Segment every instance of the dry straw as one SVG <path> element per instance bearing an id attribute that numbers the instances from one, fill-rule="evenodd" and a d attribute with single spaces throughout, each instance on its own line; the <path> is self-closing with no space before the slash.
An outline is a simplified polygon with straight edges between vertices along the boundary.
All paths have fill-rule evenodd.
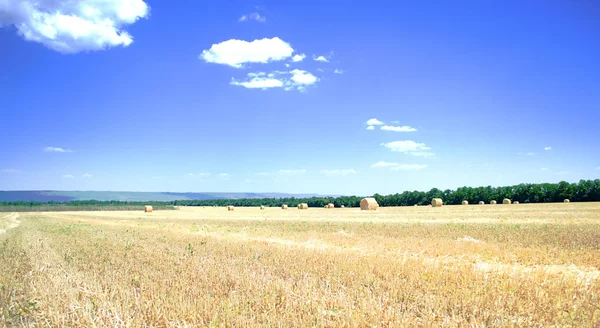
<path id="1" fill-rule="evenodd" d="M 485 204 L 482 200 L 481 202 L 480 200 L 479 205 L 484 205 Z"/>
<path id="2" fill-rule="evenodd" d="M 497 203 L 497 201 L 495 200 L 493 200 L 489 203 L 492 205 L 496 205 Z"/>
<path id="3" fill-rule="evenodd" d="M 230 211 L 234 211 L 234 206 L 227 206 L 227 210 Z"/>
<path id="4" fill-rule="evenodd" d="M 570 203 L 570 200 L 569 199 L 565 199 L 564 202 L 565 203 Z"/>
<path id="5" fill-rule="evenodd" d="M 443 200 L 440 198 L 433 198 L 431 203 L 432 207 L 442 207 L 443 205 Z"/>
<path id="6" fill-rule="evenodd" d="M 328 208 L 335 208 L 335 205 L 332 203 L 330 203 L 326 206 L 328 206 Z"/>
<path id="7" fill-rule="evenodd" d="M 469 205 L 469 202 L 467 200 L 463 200 L 462 203 L 462 205 Z"/>
<path id="8" fill-rule="evenodd" d="M 375 199 L 376 198 L 365 198 L 361 200 L 360 205 L 361 210 L 368 210 L 373 211 L 378 209 L 379 205 Z"/>
<path id="9" fill-rule="evenodd" d="M 284 204 L 281 206 L 281 209 L 285 210 L 288 209 L 288 205 Z"/>
<path id="10" fill-rule="evenodd" d="M 343 205 L 341 205 L 340 208 L 345 208 L 345 206 Z"/>
<path id="11" fill-rule="evenodd" d="M 514 201 L 513 204 L 519 204 L 519 202 L 518 201 Z"/>
<path id="12" fill-rule="evenodd" d="M 149 213 L 153 212 L 153 207 L 148 205 L 147 205 L 145 206 L 144 207 L 144 211 L 147 213 Z"/>
<path id="13" fill-rule="evenodd" d="M 298 205 L 298 209 L 308 209 L 308 204 L 306 203 L 302 203 Z"/>
<path id="14" fill-rule="evenodd" d="M 262 204 L 260 207 L 260 210 L 264 210 L 265 208 L 264 204 L 263 206 Z"/>
<path id="15" fill-rule="evenodd" d="M 503 199 L 503 204 L 511 204 L 511 200 L 507 198 Z"/>

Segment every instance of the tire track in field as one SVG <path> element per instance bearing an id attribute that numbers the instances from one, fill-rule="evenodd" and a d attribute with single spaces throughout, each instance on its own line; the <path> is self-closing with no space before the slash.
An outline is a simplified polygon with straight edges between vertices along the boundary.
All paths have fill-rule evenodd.
<path id="1" fill-rule="evenodd" d="M 17 213 L 12 213 L 0 219 L 0 230 L 0 234 L 4 234 L 5 233 L 9 230 L 17 227 L 22 223 L 19 219 L 20 215 Z"/>

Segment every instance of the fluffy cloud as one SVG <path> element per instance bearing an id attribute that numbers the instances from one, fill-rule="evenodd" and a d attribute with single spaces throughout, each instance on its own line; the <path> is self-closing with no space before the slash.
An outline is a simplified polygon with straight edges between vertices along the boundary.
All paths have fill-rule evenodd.
<path id="1" fill-rule="evenodd" d="M 209 63 L 223 64 L 237 68 L 241 68 L 245 63 L 267 63 L 273 61 L 279 61 L 291 57 L 294 50 L 290 44 L 277 37 L 271 38 L 256 39 L 250 42 L 242 40 L 231 39 L 217 44 L 213 44 L 210 49 L 202 51 L 199 58 Z"/>
<path id="2" fill-rule="evenodd" d="M 240 86 L 247 88 L 254 89 L 256 88 L 261 89 L 267 89 L 272 88 L 283 87 L 284 82 L 275 78 L 255 77 L 247 81 L 236 81 L 234 78 L 230 83 L 231 85 Z"/>
<path id="3" fill-rule="evenodd" d="M 295 69 L 289 72 L 285 71 L 275 71 L 268 74 L 263 72 L 253 73 L 248 73 L 247 75 L 248 79 L 241 81 L 234 79 L 230 82 L 231 85 L 240 86 L 247 88 L 257 88 L 261 89 L 278 88 L 282 87 L 287 91 L 296 89 L 302 91 L 307 87 L 316 83 L 320 80 L 311 73 L 303 70 Z"/>
<path id="4" fill-rule="evenodd" d="M 72 150 L 60 148 L 58 147 L 45 147 L 44 150 L 46 152 L 57 152 L 64 153 L 73 152 Z"/>
<path id="5" fill-rule="evenodd" d="M 545 151 L 549 151 L 552 150 L 552 147 L 548 147 L 550 146 L 544 148 Z"/>
<path id="6" fill-rule="evenodd" d="M 340 69 L 335 69 L 334 72 L 336 74 L 344 74 L 344 71 Z"/>
<path id="7" fill-rule="evenodd" d="M 86 173 L 82 175 L 82 177 L 87 178 L 92 178 L 92 175 L 87 173 Z"/>
<path id="8" fill-rule="evenodd" d="M 240 22 L 244 22 L 250 20 L 254 20 L 261 23 L 266 21 L 266 17 L 259 15 L 261 14 L 255 13 L 251 13 L 247 15 L 242 15 L 239 19 Z"/>
<path id="9" fill-rule="evenodd" d="M 334 169 L 332 170 L 323 170 L 319 171 L 323 174 L 328 175 L 345 175 L 356 174 L 356 171 L 353 169 Z"/>
<path id="10" fill-rule="evenodd" d="M 0 169 L 0 173 L 18 173 L 22 172 L 20 170 L 12 169 Z"/>
<path id="11" fill-rule="evenodd" d="M 417 129 L 409 126 L 393 126 L 385 125 L 381 127 L 381 130 L 387 131 L 402 132 L 413 132 L 417 131 Z"/>
<path id="12" fill-rule="evenodd" d="M 320 62 L 325 62 L 325 63 L 329 62 L 329 58 L 326 57 L 321 55 L 322 56 L 313 56 L 313 60 Z"/>
<path id="13" fill-rule="evenodd" d="M 367 126 L 367 128 L 365 129 L 370 130 L 374 130 L 375 128 L 375 127 L 371 125 L 372 126 Z"/>
<path id="14" fill-rule="evenodd" d="M 138 19 L 148 17 L 149 13 L 149 6 L 143 0 L 92 0 L 70 1 L 42 0 L 0 0 L 0 26 L 14 25 L 18 32 L 24 39 L 40 43 L 53 50 L 63 53 L 75 53 L 83 51 L 95 51 L 117 46 L 128 46 L 133 42 L 133 38 L 130 34 L 123 30 L 123 26 L 135 23 Z"/>
<path id="15" fill-rule="evenodd" d="M 63 178 L 72 179 L 74 178 L 74 176 L 69 174 L 65 174 L 64 176 L 63 174 Z"/>
<path id="16" fill-rule="evenodd" d="M 427 146 L 423 143 L 417 143 L 411 140 L 405 140 L 403 141 L 396 141 L 385 143 L 379 144 L 385 147 L 394 152 L 399 152 L 414 156 L 426 157 L 430 157 L 434 156 L 434 153 L 428 151 L 432 148 Z"/>
<path id="17" fill-rule="evenodd" d="M 383 125 L 384 123 L 375 118 L 371 118 L 373 119 L 369 119 L 366 123 L 368 126 L 379 125 Z"/>
<path id="18" fill-rule="evenodd" d="M 300 62 L 304 60 L 306 56 L 305 54 L 297 54 L 293 56 L 292 59 L 293 62 Z"/>

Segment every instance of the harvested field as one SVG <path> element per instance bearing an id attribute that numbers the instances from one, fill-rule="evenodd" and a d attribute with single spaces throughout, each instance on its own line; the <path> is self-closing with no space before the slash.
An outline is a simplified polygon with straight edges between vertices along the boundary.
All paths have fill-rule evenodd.
<path id="1" fill-rule="evenodd" d="M 356 208 L 290 210 L 237 207 L 233 213 L 218 207 L 196 208 L 182 207 L 180 211 L 156 212 L 63 212 L 4 214 L 0 218 L 0 264 L 0 321 L 7 325 L 96 326 L 271 326 L 293 327 L 316 326 L 563 326 L 594 327 L 600 324 L 600 203 L 562 203 L 554 204 L 507 206 L 380 207 L 377 211 L 362 211 Z"/>

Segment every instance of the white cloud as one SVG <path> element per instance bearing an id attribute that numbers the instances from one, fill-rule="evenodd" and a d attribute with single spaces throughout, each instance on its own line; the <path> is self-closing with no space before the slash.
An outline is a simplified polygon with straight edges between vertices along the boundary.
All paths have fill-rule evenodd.
<path id="1" fill-rule="evenodd" d="M 22 171 L 15 169 L 0 169 L 0 172 L 3 173 L 19 173 Z"/>
<path id="2" fill-rule="evenodd" d="M 528 152 L 524 153 L 520 152 L 522 153 L 518 153 L 519 155 L 534 156 L 537 154 L 533 152 Z"/>
<path id="3" fill-rule="evenodd" d="M 404 132 L 412 132 L 417 131 L 417 129 L 409 126 L 393 126 L 385 125 L 381 127 L 381 130 L 385 131 Z"/>
<path id="4" fill-rule="evenodd" d="M 63 53 L 75 53 L 83 51 L 94 51 L 119 46 L 128 46 L 133 42 L 133 38 L 130 34 L 123 30 L 123 26 L 135 23 L 138 19 L 148 17 L 149 13 L 149 6 L 143 0 L 92 0 L 70 1 L 44 0 L 1 0 L 0 5 L 0 27 L 14 25 L 20 35 L 26 40 L 41 43 L 53 50 Z"/>
<path id="5" fill-rule="evenodd" d="M 66 149 L 55 147 L 45 147 L 44 150 L 46 152 L 57 152 L 64 153 L 73 152 L 72 150 Z"/>
<path id="6" fill-rule="evenodd" d="M 367 126 L 367 128 L 365 129 L 370 130 L 374 130 L 375 128 L 375 127 L 371 125 L 372 126 Z"/>
<path id="7" fill-rule="evenodd" d="M 293 175 L 302 174 L 306 173 L 307 170 L 305 169 L 282 169 L 276 172 L 279 174 L 284 175 Z"/>
<path id="8" fill-rule="evenodd" d="M 543 171 L 550 171 L 550 169 L 545 167 L 544 167 L 539 170 Z"/>
<path id="9" fill-rule="evenodd" d="M 64 176 L 63 174 L 63 178 L 67 178 L 70 179 L 74 178 L 74 176 L 69 174 L 65 174 Z"/>
<path id="10" fill-rule="evenodd" d="M 318 78 L 309 72 L 303 70 L 295 69 L 291 71 L 290 70 L 292 84 L 297 85 L 310 85 L 316 83 L 318 80 Z"/>
<path id="11" fill-rule="evenodd" d="M 545 151 L 549 151 L 552 150 L 552 147 L 549 146 L 544 148 Z"/>
<path id="12" fill-rule="evenodd" d="M 304 60 L 306 56 L 305 54 L 297 54 L 293 56 L 292 59 L 293 62 L 300 62 Z"/>
<path id="13" fill-rule="evenodd" d="M 247 15 L 242 15 L 239 19 L 240 22 L 244 22 L 250 20 L 254 20 L 261 23 L 266 21 L 266 17 L 259 15 L 261 14 L 255 13 L 251 13 Z"/>
<path id="14" fill-rule="evenodd" d="M 203 172 L 199 172 L 201 173 L 189 173 L 188 176 L 196 178 L 206 178 L 211 176 L 211 173 Z"/>
<path id="15" fill-rule="evenodd" d="M 372 168 L 387 167 L 392 167 L 400 165 L 398 163 L 390 162 L 381 161 L 372 165 Z"/>
<path id="16" fill-rule="evenodd" d="M 329 58 L 326 57 L 321 55 L 322 56 L 314 56 L 313 54 L 313 60 L 320 62 L 325 62 L 325 63 L 329 62 Z"/>
<path id="17" fill-rule="evenodd" d="M 226 180 L 224 179 L 228 179 L 232 176 L 230 174 L 226 173 L 220 173 L 219 176 L 220 178 Z"/>
<path id="18" fill-rule="evenodd" d="M 409 170 L 421 170 L 427 168 L 427 165 L 423 164 L 400 164 L 391 168 L 392 171 Z"/>
<path id="19" fill-rule="evenodd" d="M 339 69 L 335 69 L 334 72 L 336 74 L 344 74 L 345 72 L 343 70 Z"/>
<path id="20" fill-rule="evenodd" d="M 319 171 L 323 174 L 328 175 L 344 175 L 356 174 L 356 170 L 352 169 L 334 169 L 332 170 L 323 170 Z"/>
<path id="21" fill-rule="evenodd" d="M 383 125 L 384 123 L 375 118 L 371 118 L 373 119 L 370 119 L 365 123 L 370 126 L 377 125 Z"/>
<path id="22" fill-rule="evenodd" d="M 210 49 L 202 51 L 199 58 L 209 63 L 223 64 L 237 68 L 241 68 L 245 63 L 267 63 L 273 61 L 279 61 L 291 57 L 294 50 L 290 44 L 277 37 L 258 39 L 250 42 L 242 40 L 231 39 L 217 44 L 213 44 Z"/>
<path id="23" fill-rule="evenodd" d="M 267 89 L 272 88 L 283 87 L 284 81 L 274 78 L 255 77 L 247 81 L 236 81 L 234 78 L 230 83 L 231 85 L 240 86 L 247 88 L 254 89 L 256 88 L 261 89 Z"/>
<path id="24" fill-rule="evenodd" d="M 436 155 L 428 150 L 432 149 L 423 143 L 417 143 L 411 140 L 405 140 L 403 141 L 396 141 L 385 143 L 379 144 L 385 147 L 394 152 L 399 152 L 414 156 L 427 157 L 431 157 Z"/>
<path id="25" fill-rule="evenodd" d="M 290 66 L 291 65 L 287 63 L 283 64 L 285 65 L 285 67 L 289 68 Z"/>
<path id="26" fill-rule="evenodd" d="M 262 89 L 277 88 L 283 87 L 287 91 L 295 89 L 302 91 L 308 86 L 312 85 L 319 81 L 318 78 L 309 72 L 303 70 L 295 69 L 291 71 L 274 71 L 268 74 L 263 72 L 249 73 L 247 75 L 249 79 L 241 81 L 234 79 L 230 82 L 231 85 L 240 86 L 253 89 L 254 88 Z"/>
<path id="27" fill-rule="evenodd" d="M 82 177 L 87 178 L 92 178 L 92 175 L 88 173 L 86 173 L 82 175 Z"/>

